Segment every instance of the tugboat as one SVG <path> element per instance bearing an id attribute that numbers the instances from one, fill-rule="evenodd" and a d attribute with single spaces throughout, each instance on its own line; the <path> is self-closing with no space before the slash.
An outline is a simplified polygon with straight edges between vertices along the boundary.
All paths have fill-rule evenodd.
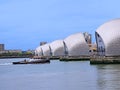
<path id="1" fill-rule="evenodd" d="M 14 64 L 39 64 L 50 63 L 50 59 L 49 58 L 37 57 L 36 56 L 28 60 L 24 59 L 26 60 L 15 62 L 11 62 Z"/>

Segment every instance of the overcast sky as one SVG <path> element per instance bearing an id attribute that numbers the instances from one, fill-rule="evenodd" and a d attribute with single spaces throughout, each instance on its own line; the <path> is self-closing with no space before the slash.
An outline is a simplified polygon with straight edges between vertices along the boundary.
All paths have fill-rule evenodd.
<path id="1" fill-rule="evenodd" d="M 34 49 L 38 46 L 41 41 L 44 41 L 51 42 L 58 39 L 63 39 L 68 36 L 75 33 L 82 32 L 88 32 L 92 34 L 92 35 L 94 39 L 94 34 L 97 28 L 104 23 L 112 19 L 119 18 L 120 16 L 120 0 L 0 0 L 0 43 L 4 43 L 5 45 L 5 49 L 20 49 L 25 50 L 30 49 Z M 95 39 L 92 40 L 95 41 Z"/>

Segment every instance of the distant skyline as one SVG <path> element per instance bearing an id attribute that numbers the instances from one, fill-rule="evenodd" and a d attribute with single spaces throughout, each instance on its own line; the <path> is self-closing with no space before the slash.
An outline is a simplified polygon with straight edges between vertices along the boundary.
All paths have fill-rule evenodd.
<path id="1" fill-rule="evenodd" d="M 72 34 L 74 34 L 80 32 L 87 32 L 93 35 L 92 36 L 93 42 L 95 42 L 94 34 L 97 28 L 104 23 L 113 19 L 120 18 L 120 10 L 119 12 L 120 4 L 120 0 L 0 0 L 0 43 L 6 44 L 5 45 L 5 49 L 21 49 L 23 50 L 34 49 L 40 45 L 38 44 L 42 41 L 51 42 L 55 40 L 62 39 L 63 39 Z"/>

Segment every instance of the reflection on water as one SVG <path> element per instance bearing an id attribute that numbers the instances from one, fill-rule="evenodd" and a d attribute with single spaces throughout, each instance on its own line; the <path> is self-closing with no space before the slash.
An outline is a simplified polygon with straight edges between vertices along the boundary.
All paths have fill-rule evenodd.
<path id="1" fill-rule="evenodd" d="M 12 61 L 19 61 L 24 59 L 1 59 L 0 62 L 0 90 L 120 90 L 120 74 L 119 69 L 120 71 L 120 65 L 91 65 L 90 66 L 89 61 L 67 62 L 60 62 L 59 60 L 51 61 L 51 63 L 49 64 L 38 64 L 20 65 L 12 65 Z"/>
<path id="2" fill-rule="evenodd" d="M 102 90 L 120 90 L 120 65 L 119 64 L 117 65 L 99 65 L 95 66 L 97 67 L 97 84 L 99 89 Z"/>

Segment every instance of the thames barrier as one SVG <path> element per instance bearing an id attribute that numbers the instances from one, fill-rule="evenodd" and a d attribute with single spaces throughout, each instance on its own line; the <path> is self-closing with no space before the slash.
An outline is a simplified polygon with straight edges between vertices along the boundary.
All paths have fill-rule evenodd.
<path id="1" fill-rule="evenodd" d="M 77 33 L 69 36 L 62 40 L 56 40 L 50 43 L 45 44 L 40 46 L 36 48 L 35 53 L 36 56 L 50 57 L 52 59 L 57 58 L 61 60 L 62 61 L 71 61 L 86 60 L 90 60 L 90 63 L 93 64 L 111 64 L 120 63 L 120 19 L 115 19 L 110 21 L 109 21 L 105 23 L 98 28 L 95 33 L 96 44 L 94 45 L 91 40 L 91 34 L 87 33 Z"/>

